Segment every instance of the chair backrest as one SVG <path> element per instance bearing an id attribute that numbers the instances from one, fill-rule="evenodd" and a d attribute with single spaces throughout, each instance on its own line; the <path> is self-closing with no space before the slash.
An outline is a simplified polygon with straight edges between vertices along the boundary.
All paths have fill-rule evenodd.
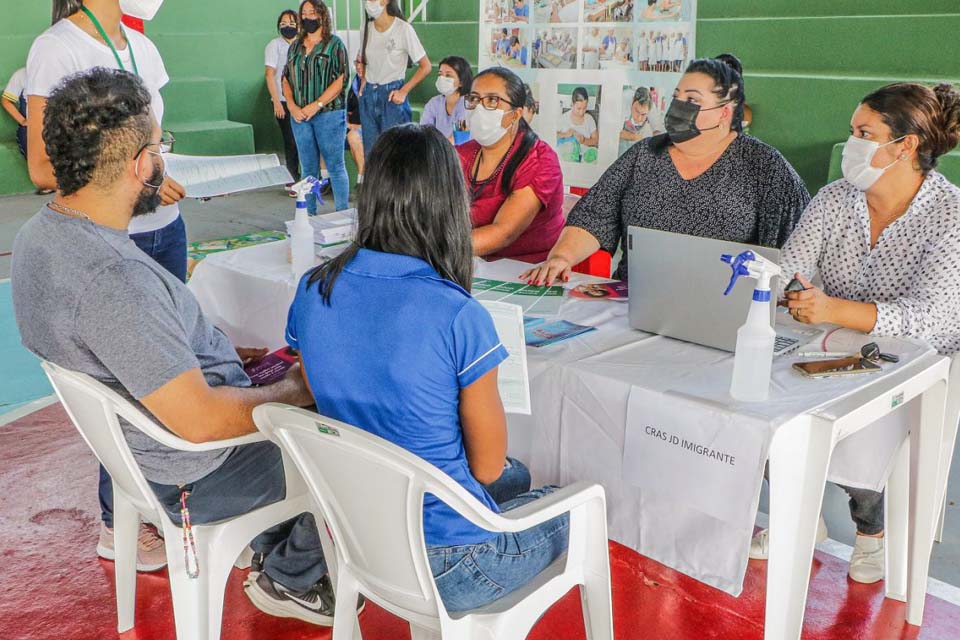
<path id="1" fill-rule="evenodd" d="M 254 420 L 260 430 L 286 450 L 300 471 L 331 532 L 337 548 L 339 572 L 345 569 L 359 581 L 362 591 L 381 602 L 414 614 L 435 618 L 447 614 L 437 595 L 425 549 L 422 512 L 424 493 L 431 493 L 476 524 L 481 524 L 476 514 L 489 511 L 464 489 L 437 468 L 398 446 L 363 430 L 301 409 L 270 403 L 254 409 Z"/>
<path id="2" fill-rule="evenodd" d="M 49 362 L 43 362 L 42 366 L 69 416 L 85 441 L 112 478 L 114 483 L 133 503 L 135 507 L 143 513 L 153 514 L 162 510 L 135 460 L 125 439 L 117 417 L 121 416 L 142 431 L 153 437 L 155 432 L 163 431 L 120 395 L 88 375 L 68 370 Z"/>

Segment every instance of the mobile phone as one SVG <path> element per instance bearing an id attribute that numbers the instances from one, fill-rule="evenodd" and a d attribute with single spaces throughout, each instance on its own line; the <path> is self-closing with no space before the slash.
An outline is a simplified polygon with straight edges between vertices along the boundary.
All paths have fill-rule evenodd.
<path id="1" fill-rule="evenodd" d="M 845 358 L 794 363 L 792 367 L 807 377 L 814 378 L 834 376 L 873 373 L 880 372 L 882 367 L 858 356 Z"/>

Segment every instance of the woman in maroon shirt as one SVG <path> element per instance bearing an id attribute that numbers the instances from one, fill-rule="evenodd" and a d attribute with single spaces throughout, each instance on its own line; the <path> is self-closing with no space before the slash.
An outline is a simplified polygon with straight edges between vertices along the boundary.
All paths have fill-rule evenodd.
<path id="1" fill-rule="evenodd" d="M 465 97 L 471 140 L 457 147 L 471 201 L 474 254 L 490 259 L 510 258 L 533 263 L 543 261 L 563 229 L 563 179 L 556 153 L 533 132 L 521 115 L 526 99 L 526 90 L 521 79 L 509 69 L 497 67 L 482 71 L 474 80 L 472 91 Z"/>

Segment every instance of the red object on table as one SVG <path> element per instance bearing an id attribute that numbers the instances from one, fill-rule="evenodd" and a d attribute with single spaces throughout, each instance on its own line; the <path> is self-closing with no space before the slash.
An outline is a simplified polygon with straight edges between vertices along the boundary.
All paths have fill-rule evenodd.
<path id="1" fill-rule="evenodd" d="M 604 250 L 600 249 L 585 260 L 573 266 L 572 270 L 578 273 L 605 278 L 609 278 L 611 274 L 612 255 Z"/>

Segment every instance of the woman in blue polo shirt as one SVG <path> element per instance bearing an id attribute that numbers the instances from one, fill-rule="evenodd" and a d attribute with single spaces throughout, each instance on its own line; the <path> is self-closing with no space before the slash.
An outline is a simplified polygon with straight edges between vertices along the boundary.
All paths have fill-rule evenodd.
<path id="1" fill-rule="evenodd" d="M 400 446 L 438 467 L 494 512 L 515 508 L 550 492 L 550 487 L 528 492 L 529 476 L 523 466 L 506 458 L 507 441 L 506 420 L 497 387 L 497 368 L 507 357 L 487 310 L 468 293 L 472 280 L 473 256 L 469 205 L 456 152 L 439 131 L 430 126 L 404 125 L 383 132 L 368 159 L 364 188 L 359 192 L 357 237 L 353 245 L 339 257 L 312 271 L 302 280 L 289 313 L 287 339 L 301 354 L 304 370 L 321 414 L 355 425 Z M 461 611 L 483 606 L 525 585 L 567 549 L 568 519 L 564 515 L 522 533 L 496 535 L 475 526 L 430 494 L 424 498 L 423 532 L 438 591 L 448 611 Z"/>

